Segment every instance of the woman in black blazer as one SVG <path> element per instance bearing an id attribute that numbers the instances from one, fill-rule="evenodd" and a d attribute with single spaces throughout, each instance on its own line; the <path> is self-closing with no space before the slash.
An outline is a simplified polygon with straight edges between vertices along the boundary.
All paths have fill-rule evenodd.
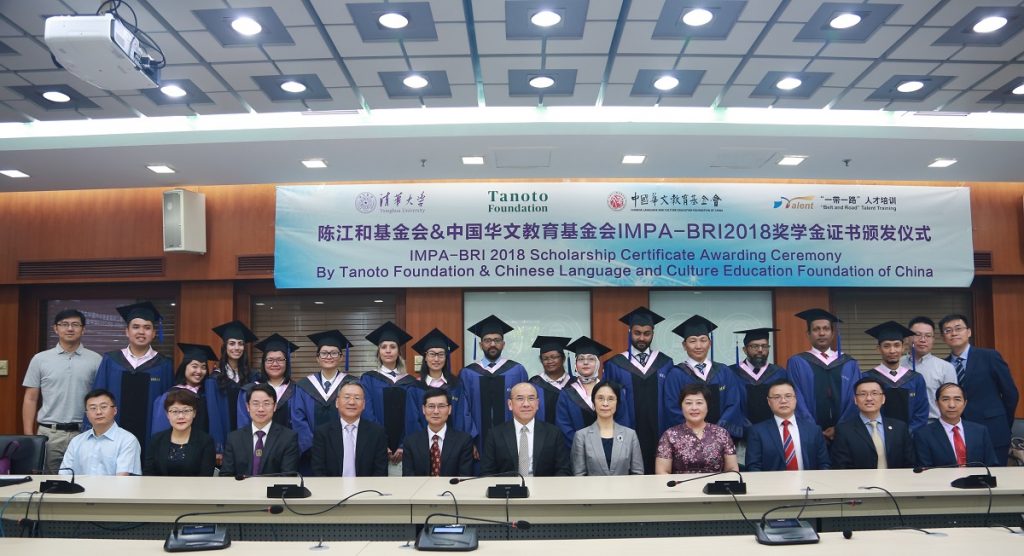
<path id="1" fill-rule="evenodd" d="M 147 444 L 143 468 L 144 475 L 170 476 L 213 476 L 215 461 L 215 450 L 213 440 L 208 434 L 192 426 L 200 403 L 200 398 L 187 389 L 172 389 L 166 396 L 164 406 L 171 428 L 155 434 Z"/>

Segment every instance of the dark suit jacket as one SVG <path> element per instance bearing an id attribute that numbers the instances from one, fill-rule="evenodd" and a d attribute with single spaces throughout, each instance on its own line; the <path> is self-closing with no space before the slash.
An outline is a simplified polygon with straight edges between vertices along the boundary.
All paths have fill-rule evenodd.
<path id="1" fill-rule="evenodd" d="M 781 437 L 775 419 L 771 418 L 751 427 L 748 437 L 748 445 L 746 455 L 746 468 L 750 471 L 784 471 L 786 467 Z M 830 461 L 820 427 L 813 420 L 797 417 L 795 419 L 799 431 L 801 456 L 804 470 L 831 469 Z"/>
<path id="2" fill-rule="evenodd" d="M 185 446 L 185 460 L 179 464 L 172 464 L 169 460 L 171 445 L 170 437 L 173 429 L 169 429 L 159 432 L 152 436 L 147 444 L 143 467 L 143 474 L 157 476 L 213 476 L 216 455 L 214 444 L 211 436 L 193 427 L 188 442 Z"/>
<path id="3" fill-rule="evenodd" d="M 440 476 L 457 477 L 473 476 L 473 437 L 448 425 L 441 450 L 441 459 Z M 402 463 L 403 476 L 430 476 L 430 440 L 426 429 L 421 429 L 409 434 L 404 441 L 404 453 Z"/>
<path id="4" fill-rule="evenodd" d="M 835 438 L 831 446 L 831 463 L 833 469 L 876 469 L 878 464 L 875 447 L 867 428 L 863 423 L 859 413 L 849 420 L 837 425 Z M 900 420 L 881 417 L 881 424 L 883 431 L 887 468 L 912 468 L 915 464 L 914 446 L 906 423 Z"/>
<path id="5" fill-rule="evenodd" d="M 930 423 L 916 432 L 914 439 L 918 466 L 926 467 L 955 466 L 957 462 L 952 446 L 940 421 Z M 987 427 L 962 419 L 963 433 L 967 451 L 967 463 L 979 462 L 990 466 L 1001 465 L 996 458 Z"/>
<path id="6" fill-rule="evenodd" d="M 361 417 L 356 434 L 356 443 L 355 466 L 356 476 L 388 476 L 387 447 L 387 436 L 384 427 Z M 318 427 L 314 433 L 312 449 L 312 469 L 315 476 L 342 476 L 344 451 L 343 433 L 340 419 L 332 419 L 325 424 Z"/>
<path id="7" fill-rule="evenodd" d="M 535 418 L 534 423 L 533 476 L 571 476 L 572 472 L 563 434 L 557 427 Z M 484 445 L 484 451 L 481 457 L 481 475 L 490 475 L 518 471 L 518 446 L 517 421 L 514 420 L 495 426 L 487 436 Z"/>
<path id="8" fill-rule="evenodd" d="M 299 459 L 298 434 L 292 430 L 275 423 L 270 426 L 268 434 L 264 441 L 264 454 L 262 458 L 261 474 L 297 472 Z M 220 473 L 221 476 L 249 475 L 252 471 L 253 437 L 251 425 L 234 430 L 228 435 Z"/>
<path id="9" fill-rule="evenodd" d="M 987 428 L 993 445 L 997 450 L 997 455 L 1002 465 L 1006 464 L 1008 449 L 1015 410 L 1019 399 L 1019 393 L 1010 373 L 1008 365 L 996 350 L 981 348 L 971 345 L 969 349 L 964 381 L 961 385 L 968 401 L 962 416 L 964 420 L 983 425 Z M 952 355 L 948 359 L 951 363 L 954 359 Z"/>

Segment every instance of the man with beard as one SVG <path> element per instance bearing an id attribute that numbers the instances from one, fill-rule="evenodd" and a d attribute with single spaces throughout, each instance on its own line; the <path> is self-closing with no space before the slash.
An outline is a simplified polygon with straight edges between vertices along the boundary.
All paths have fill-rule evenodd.
<path id="1" fill-rule="evenodd" d="M 918 373 L 901 365 L 900 361 L 903 351 L 904 339 L 914 335 L 911 330 L 894 321 L 888 321 L 865 332 L 878 340 L 878 350 L 882 357 L 882 363 L 870 371 L 865 372 L 863 376 L 877 378 L 884 386 L 886 402 L 882 409 L 882 415 L 888 418 L 900 420 L 908 424 L 910 433 L 913 434 L 928 422 L 929 403 L 927 399 L 927 390 L 924 378 Z"/>
<path id="2" fill-rule="evenodd" d="M 735 334 L 744 334 L 742 351 L 747 356 L 742 362 L 729 366 L 745 387 L 747 403 L 744 408 L 746 427 L 770 418 L 772 413 L 767 402 L 767 392 L 771 384 L 788 378 L 788 372 L 783 368 L 768 362 L 770 347 L 769 338 L 771 333 L 779 329 L 764 327 L 738 331 Z"/>
<path id="3" fill-rule="evenodd" d="M 504 335 L 515 329 L 494 315 L 490 315 L 467 329 L 478 337 L 484 352 L 484 357 L 470 364 L 461 370 L 459 376 L 463 383 L 472 418 L 478 432 L 476 440 L 477 453 L 481 453 L 487 436 L 492 428 L 512 419 L 512 412 L 507 403 L 512 387 L 519 383 L 528 381 L 528 375 L 524 367 L 519 363 L 501 357 L 505 346 Z"/>

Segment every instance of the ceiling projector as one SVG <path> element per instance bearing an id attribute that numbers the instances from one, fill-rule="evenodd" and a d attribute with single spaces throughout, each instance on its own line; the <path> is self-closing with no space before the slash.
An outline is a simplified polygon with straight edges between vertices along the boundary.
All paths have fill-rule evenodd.
<path id="1" fill-rule="evenodd" d="M 159 66 L 150 55 L 138 37 L 117 18 L 108 13 L 94 16 L 54 16 L 46 19 L 45 24 L 44 40 L 57 62 L 73 75 L 101 89 L 114 91 L 153 88 L 158 87 Z"/>

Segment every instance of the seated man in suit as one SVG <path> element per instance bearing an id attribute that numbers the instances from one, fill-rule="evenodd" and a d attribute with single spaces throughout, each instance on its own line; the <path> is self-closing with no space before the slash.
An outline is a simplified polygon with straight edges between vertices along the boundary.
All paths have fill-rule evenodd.
<path id="1" fill-rule="evenodd" d="M 875 376 L 866 376 L 856 382 L 854 386 L 855 396 L 854 401 L 859 411 L 858 416 L 837 425 L 835 439 L 831 447 L 831 457 L 832 467 L 836 469 L 869 469 L 910 468 L 914 466 L 915 457 L 911 438 L 907 424 L 903 421 L 882 416 L 882 408 L 885 403 L 885 391 L 883 383 Z"/>
<path id="2" fill-rule="evenodd" d="M 437 388 L 430 388 L 424 394 L 422 410 L 428 424 L 427 428 L 418 430 L 406 436 L 404 442 L 404 457 L 402 461 L 403 476 L 472 476 L 473 466 L 473 438 L 468 434 L 448 426 L 447 422 L 452 409 L 451 395 L 447 389 Z"/>
<path id="3" fill-rule="evenodd" d="M 968 400 L 962 388 L 958 384 L 946 383 L 939 387 L 936 393 L 936 400 L 940 413 L 940 419 L 918 430 L 914 438 L 918 466 L 927 467 L 987 465 L 992 466 L 1000 465 L 993 447 L 988 428 L 982 425 L 961 419 Z"/>
<path id="4" fill-rule="evenodd" d="M 812 420 L 795 416 L 797 399 L 793 383 L 788 380 L 779 380 L 771 386 L 768 392 L 768 402 L 774 417 L 751 427 L 748 437 L 748 446 L 746 456 L 746 465 L 748 471 L 786 471 L 830 469 L 830 462 L 823 435 L 819 426 Z"/>
<path id="5" fill-rule="evenodd" d="M 363 476 L 388 476 L 387 449 L 387 437 L 384 427 L 368 420 L 361 419 L 366 403 L 366 392 L 359 382 L 345 382 L 341 387 L 335 401 L 340 419 L 333 419 L 315 429 L 312 448 L 312 468 L 315 475 L 352 477 Z"/>
<path id="6" fill-rule="evenodd" d="M 257 476 L 263 474 L 292 473 L 298 471 L 299 458 L 298 435 L 293 430 L 272 422 L 276 406 L 277 397 L 275 389 L 266 382 L 256 385 L 246 393 L 246 402 L 251 424 L 231 432 L 227 438 L 223 460 L 220 472 L 220 476 Z"/>
<path id="7" fill-rule="evenodd" d="M 508 406 L 513 415 L 513 420 L 494 427 L 486 437 L 481 462 L 481 475 L 517 472 L 524 476 L 568 476 L 572 474 L 564 437 L 557 427 L 535 418 L 539 405 L 539 395 L 535 386 L 527 382 L 520 382 L 509 391 Z"/>

